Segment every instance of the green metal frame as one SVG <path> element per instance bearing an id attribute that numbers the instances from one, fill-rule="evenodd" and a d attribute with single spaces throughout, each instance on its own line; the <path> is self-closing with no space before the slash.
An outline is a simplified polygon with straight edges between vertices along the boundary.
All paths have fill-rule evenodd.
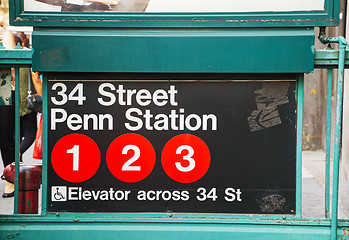
<path id="1" fill-rule="evenodd" d="M 147 29 L 141 28 L 123 29 L 49 28 L 41 28 L 33 31 L 33 70 L 47 72 L 104 72 L 133 73 L 249 73 L 257 74 L 262 73 L 308 73 L 314 71 L 314 45 L 315 33 L 313 28 L 289 28 L 229 29 L 225 28 L 215 29 L 206 28 L 196 29 Z"/>
<path id="2" fill-rule="evenodd" d="M 296 137 L 297 141 L 296 146 L 296 215 L 297 217 L 301 217 L 302 207 L 302 150 L 303 120 L 303 103 L 304 81 L 304 75 L 301 74 L 299 77 L 297 87 L 297 120 Z"/>
<path id="3" fill-rule="evenodd" d="M 0 49 L 1 53 L 0 58 L 0 66 L 3 67 L 12 67 L 14 66 L 23 67 L 27 66 L 28 67 L 32 65 L 32 54 L 33 54 L 32 50 L 19 49 L 9 50 L 4 49 L 4 48 L 0 42 Z"/>
<path id="4" fill-rule="evenodd" d="M 124 28 L 135 27 L 149 27 L 147 28 L 160 27 L 220 27 L 303 27 L 326 26 L 337 26 L 339 22 L 339 0 L 325 0 L 324 11 L 305 11 L 283 12 L 252 12 L 230 13 L 134 13 L 100 12 L 96 13 L 86 12 L 60 12 L 56 13 L 48 12 L 30 12 L 24 11 L 23 0 L 14 0 L 10 2 L 10 24 L 18 26 L 72 27 L 120 27 Z"/>
<path id="5" fill-rule="evenodd" d="M 346 42 L 344 38 L 333 38 L 328 41 L 340 43 L 340 50 L 321 50 L 315 51 L 315 67 L 320 68 L 329 68 L 330 81 L 332 78 L 332 69 L 338 67 L 336 120 L 335 129 L 335 139 L 333 181 L 332 213 L 330 218 L 328 214 L 329 206 L 329 193 L 326 199 L 327 218 L 323 219 L 301 218 L 301 180 L 302 128 L 297 126 L 297 203 L 296 215 L 241 215 L 219 214 L 191 214 L 169 213 L 55 213 L 46 213 L 47 191 L 47 142 L 43 146 L 43 179 L 42 214 L 36 216 L 18 214 L 18 198 L 15 194 L 15 215 L 1 215 L 0 222 L 0 239 L 8 239 L 12 238 L 23 239 L 50 239 L 73 238 L 84 239 L 107 238 L 130 239 L 142 236 L 142 239 L 154 239 L 158 238 L 175 239 L 182 238 L 186 239 L 193 238 L 209 239 L 224 238 L 240 239 L 244 238 L 263 239 L 328 239 L 331 235 L 331 240 L 340 239 L 349 239 L 349 220 L 338 220 L 338 202 L 339 162 L 341 139 L 341 124 L 343 83 L 344 68 L 349 66 L 349 51 L 346 51 Z M 19 73 L 18 68 L 29 65 L 30 61 L 28 57 L 30 50 L 23 56 L 25 50 L 11 50 L 12 57 L 18 59 L 9 63 L 5 56 L 9 53 L 5 50 L 0 50 L 0 66 L 6 66 L 11 65 L 15 67 L 17 78 Z M 297 93 L 298 104 L 297 125 L 302 127 L 303 98 L 303 79 L 301 74 L 298 80 Z M 16 189 L 18 189 L 19 143 L 19 111 L 17 107 L 16 112 Z M 47 80 L 45 76 L 43 83 L 43 112 L 47 111 Z M 43 140 L 47 141 L 47 115 L 44 113 L 44 132 Z M 15 100 L 19 103 L 18 85 L 17 83 Z M 330 124 L 331 112 L 328 110 L 328 128 Z M 330 183 L 329 174 L 326 174 L 326 183 Z M 329 99 L 332 93 L 329 91 Z M 327 145 L 330 141 L 328 137 Z"/>

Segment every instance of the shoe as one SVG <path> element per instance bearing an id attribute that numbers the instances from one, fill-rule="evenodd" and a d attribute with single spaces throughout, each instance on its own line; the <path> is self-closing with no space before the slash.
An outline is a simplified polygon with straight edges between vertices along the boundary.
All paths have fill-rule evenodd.
<path id="1" fill-rule="evenodd" d="M 10 193 L 3 193 L 2 197 L 5 198 L 13 197 L 14 195 L 14 191 Z"/>

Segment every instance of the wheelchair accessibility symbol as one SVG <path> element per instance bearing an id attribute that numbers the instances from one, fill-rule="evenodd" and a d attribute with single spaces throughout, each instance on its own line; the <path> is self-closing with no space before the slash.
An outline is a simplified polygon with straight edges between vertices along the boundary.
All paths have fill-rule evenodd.
<path id="1" fill-rule="evenodd" d="M 67 201 L 67 187 L 65 186 L 52 186 L 51 189 L 51 201 Z"/>

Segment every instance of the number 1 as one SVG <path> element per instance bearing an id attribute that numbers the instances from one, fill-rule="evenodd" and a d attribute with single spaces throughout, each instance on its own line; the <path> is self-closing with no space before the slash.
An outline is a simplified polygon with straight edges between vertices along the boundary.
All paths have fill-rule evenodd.
<path id="1" fill-rule="evenodd" d="M 72 153 L 73 155 L 73 171 L 79 171 L 79 145 L 73 145 L 75 146 L 71 149 L 69 149 L 68 148 L 67 153 Z"/>

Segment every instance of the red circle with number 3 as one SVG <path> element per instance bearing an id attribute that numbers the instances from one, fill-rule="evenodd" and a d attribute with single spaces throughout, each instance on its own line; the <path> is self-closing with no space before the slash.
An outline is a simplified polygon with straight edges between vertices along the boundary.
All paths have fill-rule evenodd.
<path id="1" fill-rule="evenodd" d="M 85 135 L 81 134 L 69 134 L 60 139 L 54 146 L 51 155 L 51 163 L 54 170 L 61 178 L 69 182 L 79 183 L 87 180 L 91 178 L 97 171 L 100 165 L 101 157 L 100 151 L 96 143 L 89 137 Z"/>
<path id="2" fill-rule="evenodd" d="M 113 176 L 122 181 L 130 183 L 138 182 L 146 178 L 150 174 L 153 169 L 155 165 L 156 157 L 155 151 L 151 143 L 144 137 L 137 134 L 129 133 L 120 136 L 115 139 L 110 145 L 107 151 L 106 160 L 109 169 Z"/>
<path id="3" fill-rule="evenodd" d="M 161 162 L 164 170 L 169 177 L 175 181 L 182 183 L 191 183 L 196 181 L 200 179 L 205 175 L 209 168 L 211 159 L 210 152 L 205 142 L 198 137 L 190 134 L 183 134 L 174 137 L 167 142 L 163 149 L 161 157 Z"/>

